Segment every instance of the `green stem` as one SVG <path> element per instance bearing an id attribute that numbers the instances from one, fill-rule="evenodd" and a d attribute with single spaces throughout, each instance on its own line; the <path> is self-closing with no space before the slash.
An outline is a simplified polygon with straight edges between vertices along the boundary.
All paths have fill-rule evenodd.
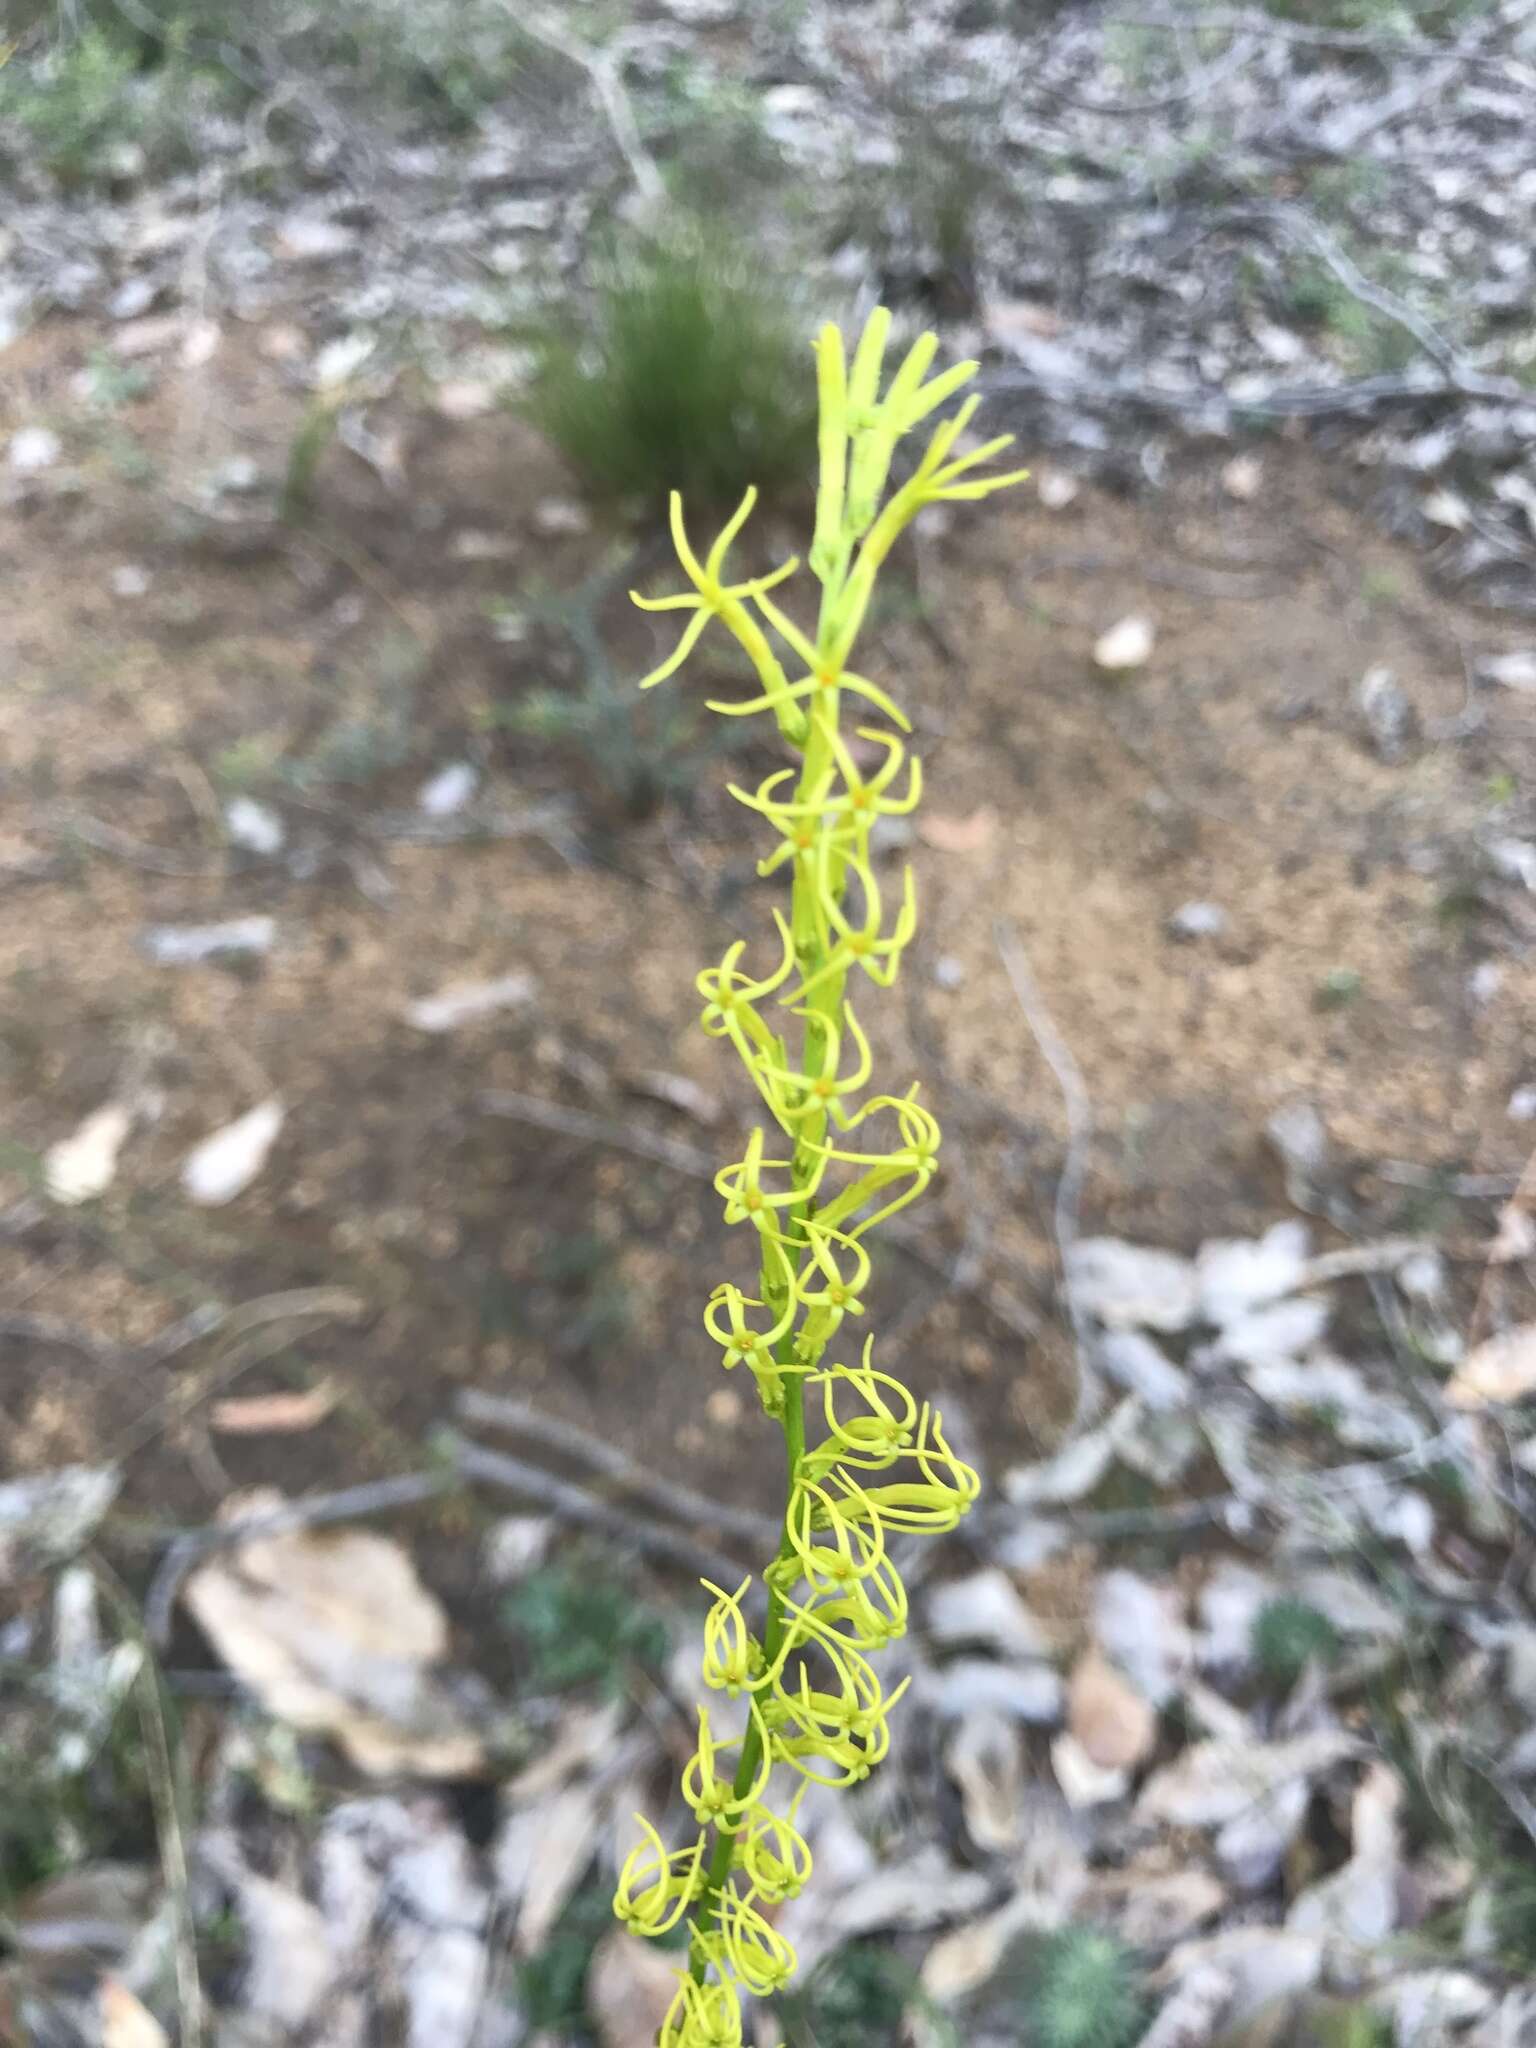
<path id="1" fill-rule="evenodd" d="M 803 1373 L 796 1371 L 784 1375 L 782 1424 L 787 1456 L 787 1485 L 783 1532 L 776 1562 L 783 1563 L 794 1555 L 790 1522 L 805 1445 Z M 824 1073 L 833 1027 L 842 1010 L 845 975 L 835 975 L 811 996 L 805 1023 L 801 1068 L 812 1079 Z M 816 925 L 813 887 L 797 866 L 791 898 L 791 930 L 797 958 L 807 980 L 825 965 L 825 953 Z M 705 1900 L 698 1931 L 706 1939 L 719 1925 L 723 1890 L 733 1865 L 735 1836 L 717 1830 L 705 1876 Z M 791 1166 L 793 1184 L 802 1185 L 811 1180 L 817 1160 L 811 1148 L 825 1139 L 827 1115 L 805 1117 L 798 1126 Z M 825 652 L 833 643 L 851 543 L 845 546 L 837 569 L 824 586 L 817 640 L 818 651 Z M 786 1593 L 770 1574 L 762 1651 L 770 1668 L 783 1650 Z M 762 1737 L 757 1719 L 748 1722 L 733 1786 L 733 1798 L 742 1799 L 754 1782 L 762 1761 Z M 828 764 L 831 748 L 813 723 L 806 746 L 796 801 L 805 802 Z M 689 1967 L 694 1981 L 703 1984 L 709 1966 L 701 1945 L 696 1947 Z M 790 1330 L 776 1348 L 780 1364 L 793 1364 L 795 1336 Z M 791 1229 L 804 1223 L 815 1204 L 809 1198 L 791 1211 Z M 772 1276 L 765 1256 L 761 1282 L 765 1300 L 771 1294 Z"/>

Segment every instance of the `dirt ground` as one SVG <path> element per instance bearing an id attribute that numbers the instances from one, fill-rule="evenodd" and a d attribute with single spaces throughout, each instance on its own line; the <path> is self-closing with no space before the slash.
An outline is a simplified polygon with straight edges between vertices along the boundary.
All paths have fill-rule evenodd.
<path id="1" fill-rule="evenodd" d="M 396 487 L 341 445 L 324 457 L 310 522 L 288 529 L 237 499 L 233 523 L 197 511 L 190 481 L 238 454 L 280 475 L 304 404 L 270 332 L 227 331 L 208 364 L 167 373 L 103 421 L 70 396 L 101 338 L 54 324 L 11 352 L 0 380 L 0 437 L 41 416 L 60 422 L 67 455 L 0 518 L 8 686 L 0 696 L 0 1068 L 7 1164 L 0 1221 L 0 1458 L 7 1473 L 122 1454 L 132 1513 L 203 1522 L 232 1484 L 335 1485 L 413 1466 L 462 1385 L 522 1394 L 708 1486 L 772 1494 L 779 1475 L 742 1388 L 716 1377 L 698 1322 L 709 1288 L 744 1264 L 705 1180 L 633 1154 L 485 1112 L 484 1090 L 516 1090 L 729 1159 L 751 1107 L 743 1079 L 695 1027 L 694 974 L 738 934 L 771 932 L 750 834 L 709 764 L 691 801 L 630 821 L 603 804 L 578 760 L 499 727 L 497 712 L 553 677 L 548 637 L 499 642 L 486 609 L 533 586 L 567 588 L 628 543 L 597 531 L 549 536 L 539 507 L 572 494 L 552 455 L 507 415 L 451 423 L 405 381 L 369 412 Z M 980 1250 L 979 1278 L 959 1288 L 895 1249 L 877 1270 L 869 1326 L 893 1331 L 913 1379 L 959 1408 L 996 1466 L 1046 1440 L 1071 1406 L 1050 1208 L 1066 1132 L 1061 1098 L 999 958 L 999 921 L 1012 927 L 1088 1087 L 1094 1122 L 1082 1224 L 1179 1248 L 1267 1223 L 1286 1206 L 1265 1123 L 1286 1102 L 1315 1102 L 1373 1223 L 1410 1223 L 1423 1194 L 1380 1166 L 1517 1174 L 1530 1144 L 1506 1103 L 1535 1072 L 1530 898 L 1487 887 L 1477 843 L 1532 798 L 1536 700 L 1467 684 L 1471 655 L 1513 644 L 1509 623 L 1449 607 L 1308 450 L 1271 440 L 1251 502 L 1220 487 L 1227 448 L 1182 456 L 1166 491 L 1133 503 L 1088 490 L 1054 513 L 1028 491 L 968 515 L 906 556 L 864 664 L 912 709 L 930 785 L 913 859 L 924 922 L 901 995 L 865 1013 L 891 1085 L 920 1076 L 946 1127 L 946 1174 L 921 1213 L 931 1254 Z M 28 1199 L 36 1157 L 120 1087 L 127 1071 L 158 1095 L 101 1202 L 69 1210 Z M 428 774 L 461 758 L 482 769 L 481 809 L 573 795 L 570 831 L 420 846 L 392 835 Z M 153 1340 L 196 1306 L 321 1285 L 355 1292 L 358 1312 L 274 1348 L 213 1337 L 157 1358 Z M 266 1171 L 227 1209 L 192 1208 L 177 1183 L 190 1146 L 254 1102 L 277 1095 L 288 1118 Z M 233 966 L 157 966 L 140 944 L 147 925 L 274 915 L 271 954 Z M 304 1387 L 326 1377 L 343 1397 L 328 1419 L 298 1436 L 229 1437 L 206 1424 L 214 1395 Z M 412 998 L 521 969 L 537 979 L 533 1003 L 430 1037 L 401 1016 Z M 1356 704 L 1363 674 L 1390 667 L 1420 722 L 1400 762 L 1378 759 Z M 274 805 L 289 828 L 284 854 L 266 861 L 225 846 L 219 807 L 238 788 Z M 1157 622 L 1151 662 L 1119 680 L 1094 671 L 1094 637 L 1132 610 Z M 294 779 L 343 720 L 374 750 L 353 782 Z M 723 1102 L 713 1129 L 642 1091 L 650 1072 L 685 1077 Z M 637 673 L 653 642 L 619 607 L 604 610 L 617 664 Z M 1221 934 L 1181 943 L 1168 919 L 1193 899 L 1226 912 Z M 143 595 L 119 594 L 122 564 L 149 572 Z"/>

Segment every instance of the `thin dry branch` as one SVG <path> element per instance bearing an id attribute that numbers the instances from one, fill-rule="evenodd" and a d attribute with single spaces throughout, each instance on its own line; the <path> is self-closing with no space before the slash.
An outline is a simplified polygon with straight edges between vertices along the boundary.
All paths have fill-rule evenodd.
<path id="1" fill-rule="evenodd" d="M 475 1100 L 485 1114 L 504 1116 L 562 1135 L 656 1162 L 691 1178 L 713 1184 L 718 1168 L 715 1159 L 703 1149 L 656 1134 L 639 1125 L 617 1122 L 571 1106 L 509 1090 L 482 1091 Z M 896 1216 L 882 1228 L 888 1242 L 941 1279 L 945 1287 L 972 1297 L 1006 1329 L 1026 1340 L 1038 1335 L 1039 1323 L 1023 1305 L 1006 1294 L 987 1287 L 977 1277 L 969 1248 L 956 1260 L 926 1237 L 904 1216 Z"/>
<path id="2" fill-rule="evenodd" d="M 547 1415 L 525 1402 L 467 1389 L 455 1397 L 455 1412 L 466 1423 L 505 1430 L 579 1461 L 613 1481 L 633 1498 L 665 1514 L 739 1537 L 757 1547 L 775 1548 L 782 1533 L 781 1526 L 766 1516 L 718 1502 L 674 1480 L 664 1480 L 620 1450 L 576 1426 Z"/>
<path id="3" fill-rule="evenodd" d="M 1092 1103 L 1079 1065 L 1056 1026 L 1014 927 L 1004 919 L 994 925 L 994 941 L 1022 1014 L 1062 1094 L 1067 1120 L 1067 1146 L 1054 1201 L 1055 1237 L 1063 1266 L 1077 1238 L 1081 1192 L 1093 1130 Z M 1070 1288 L 1066 1296 L 1077 1344 L 1079 1371 L 1079 1411 L 1087 1388 L 1085 1329 Z"/>
<path id="4" fill-rule="evenodd" d="M 577 1526 L 597 1530 L 663 1562 L 679 1567 L 693 1575 L 729 1587 L 737 1584 L 747 1570 L 739 1561 L 670 1530 L 626 1513 L 571 1482 L 561 1480 L 524 1461 L 488 1449 L 452 1431 L 444 1431 L 441 1443 L 459 1475 L 505 1488 Z"/>
<path id="5" fill-rule="evenodd" d="M 1147 26 L 1182 31 L 1194 26 L 1205 32 L 1236 34 L 1378 57 L 1384 61 L 1417 61 L 1440 63 L 1454 55 L 1459 63 L 1502 69 L 1503 59 L 1498 53 L 1458 48 L 1428 39 L 1382 35 L 1288 21 L 1258 12 L 1234 11 L 1202 13 L 1193 19 L 1186 13 L 1139 10 L 1111 16 L 1108 26 Z M 1509 26 L 1517 25 L 1531 10 L 1521 8 Z"/>
<path id="6" fill-rule="evenodd" d="M 505 6 L 520 30 L 561 55 L 587 75 L 639 195 L 647 208 L 658 209 L 666 197 L 665 185 L 657 166 L 645 148 L 613 52 L 593 49 L 542 10 L 519 0 L 517 7 Z"/>
<path id="7" fill-rule="evenodd" d="M 144 1602 L 144 1630 L 149 1643 L 160 1649 L 169 1641 L 174 1604 L 187 1574 L 206 1557 L 238 1544 L 417 1504 L 458 1488 L 457 1475 L 447 1469 L 439 1469 L 393 1477 L 295 1501 L 177 1536 L 169 1545 L 153 1577 Z"/>

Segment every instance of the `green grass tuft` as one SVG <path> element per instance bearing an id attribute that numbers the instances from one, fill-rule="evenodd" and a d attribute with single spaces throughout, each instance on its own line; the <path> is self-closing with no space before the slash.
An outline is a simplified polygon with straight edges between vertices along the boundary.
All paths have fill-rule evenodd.
<path id="1" fill-rule="evenodd" d="M 814 382 L 807 374 L 813 325 L 795 290 L 765 270 L 759 252 L 722 247 L 689 231 L 650 248 L 638 244 L 608 259 L 599 271 L 591 313 L 566 310 L 535 337 L 536 367 L 528 410 L 596 499 L 653 508 L 678 488 L 695 513 L 733 504 L 751 483 L 768 498 L 798 492 L 815 459 Z"/>
<path id="2" fill-rule="evenodd" d="M 528 1686 L 536 1692 L 561 1692 L 595 1684 L 614 1694 L 626 1690 L 634 1663 L 655 1670 L 664 1661 L 669 1641 L 664 1619 L 609 1572 L 599 1573 L 572 1563 L 536 1570 L 505 1597 L 501 1612 L 525 1650 Z"/>
<path id="3" fill-rule="evenodd" d="M 1253 1621 L 1250 1645 L 1255 1662 L 1266 1679 L 1279 1686 L 1290 1687 L 1310 1662 L 1332 1663 L 1337 1657 L 1342 1644 L 1337 1629 L 1326 1615 L 1302 1599 L 1283 1597 L 1265 1603 Z"/>
<path id="4" fill-rule="evenodd" d="M 1111 1935 L 1081 1927 L 1065 1927 L 1045 1940 L 1037 1959 L 1033 1989 L 1025 2009 L 1030 2022 L 1030 2040 L 1040 2048 L 1130 2048 L 1142 2030 L 1146 2017 L 1130 1952 Z"/>

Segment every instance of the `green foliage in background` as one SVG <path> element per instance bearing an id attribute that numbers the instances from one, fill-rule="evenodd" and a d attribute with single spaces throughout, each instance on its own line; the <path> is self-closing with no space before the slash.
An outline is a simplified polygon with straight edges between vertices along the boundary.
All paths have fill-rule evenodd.
<path id="1" fill-rule="evenodd" d="M 591 306 L 562 307 L 534 337 L 536 367 L 528 411 L 595 497 L 624 505 L 658 508 L 674 488 L 704 509 L 736 500 L 749 481 L 767 498 L 798 491 L 815 456 L 816 409 L 804 312 L 796 291 L 764 264 L 760 250 L 722 244 L 703 232 L 679 229 L 659 243 L 633 243 L 611 254 L 598 265 Z"/>
<path id="2" fill-rule="evenodd" d="M 1047 1938 L 1037 1953 L 1023 2013 L 1027 2020 L 1029 2040 L 1039 2048 L 1131 2048 L 1142 2032 L 1147 2016 L 1139 1991 L 1136 1972 L 1129 1951 L 1111 1935 L 1086 1928 L 1067 1926 Z"/>
<path id="3" fill-rule="evenodd" d="M 696 787 L 702 765 L 735 742 L 735 733 L 722 734 L 697 699 L 634 691 L 632 674 L 618 672 L 604 637 L 600 615 L 603 602 L 616 585 L 615 572 L 605 570 L 567 594 L 526 597 L 520 615 L 527 629 L 551 628 L 563 645 L 550 660 L 569 659 L 569 671 L 562 679 L 539 684 L 511 703 L 492 708 L 487 721 L 576 757 L 599 798 L 625 818 L 640 819 Z"/>
<path id="4" fill-rule="evenodd" d="M 909 2010 L 921 2012 L 929 2048 L 959 2048 L 959 2035 L 921 1990 L 916 1970 L 889 1949 L 870 1941 L 859 1941 L 833 1952 L 810 1973 L 804 1985 L 782 2000 L 779 2014 L 785 2032 L 785 2048 L 885 2048 L 902 2038 L 902 2022 Z"/>
<path id="5" fill-rule="evenodd" d="M 669 1643 L 662 1615 L 637 1598 L 633 1589 L 614 1577 L 610 1563 L 597 1570 L 577 1561 L 547 1566 L 531 1574 L 505 1597 L 502 1615 L 525 1651 L 527 1686 L 536 1692 L 562 1692 L 592 1685 L 614 1694 L 625 1691 L 633 1664 L 654 1670 L 663 1663 Z"/>
<path id="6" fill-rule="evenodd" d="M 1342 1639 L 1327 1615 L 1300 1598 L 1283 1597 L 1265 1603 L 1253 1621 L 1250 1647 L 1261 1674 L 1273 1684 L 1283 1688 L 1291 1687 L 1309 1663 L 1331 1664 L 1339 1654 Z"/>

